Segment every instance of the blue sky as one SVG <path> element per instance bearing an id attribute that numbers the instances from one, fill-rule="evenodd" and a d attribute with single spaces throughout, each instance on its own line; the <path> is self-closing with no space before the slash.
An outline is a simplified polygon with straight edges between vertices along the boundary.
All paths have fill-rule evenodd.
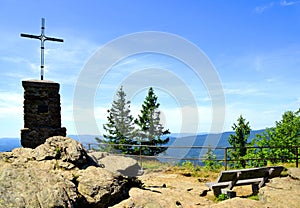
<path id="1" fill-rule="evenodd" d="M 204 52 L 215 68 L 221 82 L 225 98 L 225 122 L 221 124 L 224 131 L 231 130 L 231 126 L 241 113 L 249 122 L 253 130 L 273 126 L 276 120 L 280 120 L 282 114 L 288 110 L 296 111 L 300 105 L 300 69 L 300 1 L 265 1 L 261 0 L 245 1 L 203 1 L 157 1 L 118 0 L 106 1 L 69 1 L 1 0 L 0 5 L 0 78 L 0 137 L 19 137 L 23 122 L 23 90 L 20 81 L 40 78 L 40 41 L 20 38 L 20 33 L 40 34 L 41 17 L 46 18 L 46 35 L 65 39 L 64 43 L 46 42 L 45 60 L 46 66 L 45 78 L 61 83 L 62 125 L 66 127 L 68 134 L 77 134 L 77 128 L 74 123 L 73 106 L 76 85 L 85 65 L 102 46 L 120 37 L 137 32 L 154 31 L 177 35 L 192 43 Z M 184 104 L 180 106 L 178 101 L 189 94 L 183 91 L 173 94 L 163 84 L 152 83 L 161 103 L 162 123 L 173 132 L 185 132 L 194 131 L 189 129 L 189 120 L 182 120 L 183 114 L 187 116 L 198 110 L 197 132 L 209 132 L 212 122 L 212 103 L 210 93 L 205 82 L 195 75 L 189 67 L 176 58 L 154 53 L 145 53 L 131 56 L 121 60 L 112 67 L 98 85 L 94 98 L 94 116 L 100 131 L 96 132 L 87 125 L 84 133 L 95 134 L 102 133 L 102 124 L 106 122 L 106 109 L 108 109 L 116 91 L 121 84 L 125 84 L 124 89 L 129 91 L 133 116 L 137 115 L 147 90 L 145 86 L 138 88 L 146 80 L 160 80 L 172 88 L 176 88 L 176 81 L 184 83 L 197 105 Z M 135 92 L 130 94 L 131 85 L 135 85 Z M 174 50 L 182 50 L 174 46 Z"/>

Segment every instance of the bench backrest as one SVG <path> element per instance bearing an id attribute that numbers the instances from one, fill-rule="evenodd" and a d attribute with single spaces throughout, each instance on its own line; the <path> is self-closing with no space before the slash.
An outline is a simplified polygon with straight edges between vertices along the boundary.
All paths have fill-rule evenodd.
<path id="1" fill-rule="evenodd" d="M 234 170 L 222 171 L 219 176 L 217 180 L 218 184 L 220 182 L 226 182 L 235 180 L 239 175 L 238 180 L 253 179 L 258 178 L 262 178 L 266 177 L 271 178 L 278 177 L 282 171 L 283 170 L 283 166 L 274 166 L 272 167 L 252 168 L 246 169 Z M 271 172 L 270 170 L 273 168 L 273 169 Z"/>

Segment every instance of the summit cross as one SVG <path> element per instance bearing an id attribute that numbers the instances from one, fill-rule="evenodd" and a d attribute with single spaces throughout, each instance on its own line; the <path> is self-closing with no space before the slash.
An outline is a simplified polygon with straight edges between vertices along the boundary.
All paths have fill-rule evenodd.
<path id="1" fill-rule="evenodd" d="M 45 36 L 44 31 L 45 33 L 45 20 L 46 19 L 42 18 L 41 33 L 41 35 L 36 35 L 24 34 L 20 34 L 21 37 L 31 38 L 35 39 L 39 39 L 41 42 L 41 67 L 40 65 L 41 71 L 41 80 L 45 79 L 44 78 L 44 42 L 47 41 L 63 42 L 63 39 L 53 38 Z"/>

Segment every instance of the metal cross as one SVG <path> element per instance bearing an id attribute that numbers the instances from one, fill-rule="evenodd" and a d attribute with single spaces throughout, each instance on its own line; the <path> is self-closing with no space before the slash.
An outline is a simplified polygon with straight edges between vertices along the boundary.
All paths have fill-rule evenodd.
<path id="1" fill-rule="evenodd" d="M 44 32 L 45 28 L 45 20 L 46 19 L 42 18 L 41 35 L 36 35 L 24 34 L 20 34 L 22 38 L 23 37 L 37 39 L 39 39 L 41 42 L 41 80 L 43 80 L 44 76 L 44 43 L 46 40 L 59 42 L 63 42 L 63 39 L 53 38 L 45 36 Z"/>

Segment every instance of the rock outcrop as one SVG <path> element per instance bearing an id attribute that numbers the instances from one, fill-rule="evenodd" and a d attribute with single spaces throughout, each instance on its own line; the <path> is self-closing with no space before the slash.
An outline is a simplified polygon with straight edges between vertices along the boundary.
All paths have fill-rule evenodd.
<path id="1" fill-rule="evenodd" d="M 298 180 L 300 180 L 300 169 L 298 168 L 292 168 L 288 169 L 288 175 L 292 178 Z"/>
<path id="2" fill-rule="evenodd" d="M 60 136 L 55 136 L 47 139 L 45 143 L 34 149 L 26 148 L 16 148 L 12 152 L 0 153 L 0 207 L 84 207 L 107 207 L 115 204 L 128 197 L 128 193 L 131 186 L 140 185 L 135 178 L 129 179 L 121 175 L 116 175 L 108 170 L 101 168 L 97 162 L 87 154 L 82 145 L 78 142 L 69 138 Z"/>
<path id="3" fill-rule="evenodd" d="M 263 187 L 259 190 L 259 198 L 262 203 L 267 206 L 264 207 L 281 207 L 298 208 L 300 204 L 300 169 L 298 168 L 291 168 L 289 169 L 288 170 L 288 177 L 278 178 L 274 178 L 268 183 Z"/>
<path id="4" fill-rule="evenodd" d="M 111 155 L 106 153 L 96 152 L 90 152 L 89 155 L 95 159 L 98 163 L 103 165 L 106 169 L 112 172 L 117 175 L 120 175 L 130 177 L 135 177 L 140 175 L 144 173 L 142 169 L 136 160 L 130 157 L 128 157 L 117 155 Z"/>

